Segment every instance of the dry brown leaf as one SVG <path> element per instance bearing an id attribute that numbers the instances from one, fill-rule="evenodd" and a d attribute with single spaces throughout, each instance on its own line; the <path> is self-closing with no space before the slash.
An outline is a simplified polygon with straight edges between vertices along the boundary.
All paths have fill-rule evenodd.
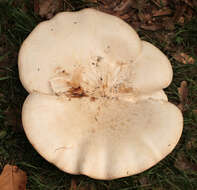
<path id="1" fill-rule="evenodd" d="M 185 15 L 185 20 L 187 20 L 187 22 L 191 20 L 193 17 L 194 19 L 194 12 L 192 8 L 190 7 L 188 7 L 186 11 L 184 17 Z"/>
<path id="2" fill-rule="evenodd" d="M 165 8 L 157 10 L 154 10 L 152 14 L 154 14 L 152 15 L 156 17 L 159 16 L 163 16 L 172 14 L 172 10 L 169 8 L 165 7 Z"/>
<path id="3" fill-rule="evenodd" d="M 192 137 L 191 136 L 190 140 L 187 141 L 186 146 L 187 149 L 195 149 L 195 148 L 194 145 L 195 147 L 195 142 L 197 142 L 196 138 Z"/>
<path id="4" fill-rule="evenodd" d="M 7 163 L 4 168 L 0 176 L 0 184 L 1 190 L 26 190 L 27 177 L 25 172 L 20 169 L 16 166 L 8 165 Z"/>
<path id="5" fill-rule="evenodd" d="M 183 0 L 181 1 L 185 2 L 188 6 L 193 7 L 193 5 L 191 1 L 192 0 Z"/>
<path id="6" fill-rule="evenodd" d="M 181 111 L 184 111 L 184 107 L 188 100 L 187 98 L 188 94 L 187 82 L 186 81 L 182 81 L 180 87 L 178 88 L 178 92 L 180 100 L 180 104 L 178 106 Z"/>
<path id="7" fill-rule="evenodd" d="M 39 0 L 34 0 L 34 11 L 37 15 L 39 12 Z"/>
<path id="8" fill-rule="evenodd" d="M 80 189 L 78 190 L 96 190 L 95 186 L 92 184 L 87 184 L 78 188 Z"/>
<path id="9" fill-rule="evenodd" d="M 126 21 L 130 19 L 130 15 L 129 14 L 126 14 L 119 16 L 121 19 L 126 20 Z"/>
<path id="10" fill-rule="evenodd" d="M 73 177 L 71 180 L 71 185 L 69 190 L 77 190 L 77 183 L 75 179 Z"/>
<path id="11" fill-rule="evenodd" d="M 194 64 L 194 60 L 191 56 L 186 54 L 187 53 L 180 52 L 182 53 L 176 53 L 173 55 L 174 59 L 184 64 Z"/>
<path id="12" fill-rule="evenodd" d="M 142 13 L 138 13 L 138 16 L 140 20 L 141 21 L 145 23 L 145 22 L 149 21 L 149 23 L 152 23 L 151 19 L 151 15 L 150 14 L 141 12 Z"/>
<path id="13" fill-rule="evenodd" d="M 139 177 L 139 181 L 141 185 L 145 185 L 149 184 L 148 178 L 144 176 L 140 178 Z"/>
<path id="14" fill-rule="evenodd" d="M 48 19 L 52 18 L 55 13 L 59 12 L 62 9 L 63 5 L 62 7 L 63 1 L 61 0 L 55 0 L 57 1 L 51 0 L 39 0 L 39 15 L 42 17 L 46 17 Z"/>
<path id="15" fill-rule="evenodd" d="M 182 15 L 177 21 L 178 24 L 183 25 L 185 21 L 185 19 Z"/>
<path id="16" fill-rule="evenodd" d="M 99 1 L 97 0 L 87 0 L 87 2 L 93 3 L 97 3 Z"/>
<path id="17" fill-rule="evenodd" d="M 136 2 L 136 0 L 122 0 L 124 1 L 119 0 L 111 1 L 113 0 L 109 0 L 103 1 L 105 0 L 99 0 L 98 3 L 97 9 L 103 12 L 114 15 L 121 18 L 122 19 L 129 23 L 136 20 L 136 10 L 134 9 L 132 9 L 138 5 L 135 6 Z"/>
<path id="18" fill-rule="evenodd" d="M 99 0 L 100 7 L 99 5 L 98 9 L 101 10 L 107 10 L 110 11 L 108 10 L 115 12 L 113 11 L 115 7 L 120 6 L 118 5 L 122 2 L 119 0 L 115 0 L 117 1 L 111 0 Z"/>
<path id="19" fill-rule="evenodd" d="M 154 31 L 156 31 L 161 29 L 164 27 L 160 24 L 156 24 L 150 25 L 141 24 L 140 27 L 141 28 L 145 30 Z"/>
<path id="20" fill-rule="evenodd" d="M 184 11 L 185 12 L 187 7 L 185 6 L 187 5 L 183 5 L 179 3 L 178 2 L 175 6 L 175 11 L 174 15 L 172 19 L 174 22 L 174 23 L 178 23 L 177 22 L 180 18 L 181 17 L 184 15 Z"/>
<path id="21" fill-rule="evenodd" d="M 191 170 L 195 172 L 197 171 L 197 165 L 191 162 L 187 159 L 186 158 L 183 152 L 182 152 L 180 153 L 179 153 L 176 160 L 174 166 L 175 164 L 175 167 L 181 170 Z"/>
<path id="22" fill-rule="evenodd" d="M 76 184 L 78 184 L 76 179 L 74 178 L 72 178 L 71 181 L 71 185 L 69 189 L 70 190 L 95 190 L 95 188 L 93 184 L 78 185 Z"/>
<path id="23" fill-rule="evenodd" d="M 128 10 L 130 8 L 138 8 L 138 4 L 136 0 L 123 0 L 120 4 L 120 5 L 115 8 L 114 11 L 125 12 L 125 10 Z"/>
<path id="24" fill-rule="evenodd" d="M 136 21 L 132 22 L 131 21 L 131 25 L 137 32 L 139 30 L 140 26 L 140 22 L 134 22 Z"/>
<path id="25" fill-rule="evenodd" d="M 197 1 L 194 0 L 193 3 L 194 7 L 197 8 Z"/>
<path id="26" fill-rule="evenodd" d="M 159 7 L 165 6 L 168 5 L 168 0 L 152 0 L 153 3 Z"/>
<path id="27" fill-rule="evenodd" d="M 173 30 L 175 29 L 175 25 L 173 21 L 170 17 L 167 17 L 163 18 L 163 25 L 166 30 L 174 31 Z"/>

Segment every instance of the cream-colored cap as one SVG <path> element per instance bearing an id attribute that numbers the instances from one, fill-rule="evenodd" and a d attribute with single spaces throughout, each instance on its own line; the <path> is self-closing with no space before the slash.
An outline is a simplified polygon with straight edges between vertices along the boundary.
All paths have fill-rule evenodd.
<path id="1" fill-rule="evenodd" d="M 25 40 L 20 50 L 18 63 L 20 79 L 26 90 L 30 93 L 23 106 L 22 117 L 23 126 L 29 140 L 38 152 L 47 160 L 66 172 L 73 174 L 83 174 L 98 179 L 114 179 L 139 173 L 153 166 L 171 152 L 177 143 L 182 133 L 183 121 L 182 115 L 178 108 L 169 102 L 163 89 L 169 85 L 172 79 L 172 70 L 169 60 L 161 51 L 151 44 L 140 39 L 135 31 L 127 24 L 117 17 L 91 9 L 85 9 L 77 12 L 66 12 L 60 13 L 50 20 L 40 23 Z"/>

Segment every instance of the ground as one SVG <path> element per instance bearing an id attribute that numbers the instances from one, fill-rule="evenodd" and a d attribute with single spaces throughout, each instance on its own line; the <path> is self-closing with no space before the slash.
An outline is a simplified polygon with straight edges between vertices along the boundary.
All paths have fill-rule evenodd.
<path id="1" fill-rule="evenodd" d="M 109 0 L 80 0 L 76 1 L 72 0 L 56 1 L 56 3 L 50 0 L 46 1 L 10 0 L 0 0 L 0 169 L 1 171 L 6 163 L 16 165 L 27 173 L 28 180 L 27 185 L 27 190 L 65 190 L 69 189 L 112 190 L 147 190 L 151 189 L 158 190 L 172 189 L 181 190 L 197 190 L 197 86 L 197 4 L 195 0 L 177 0 L 173 1 L 163 0 L 142 0 L 138 1 L 132 0 L 115 1 Z M 120 17 L 136 29 L 142 39 L 146 40 L 152 43 L 162 50 L 168 57 L 172 63 L 174 74 L 173 80 L 171 84 L 165 91 L 169 97 L 169 101 L 177 105 L 182 110 L 184 118 L 184 125 L 183 134 L 178 144 L 172 153 L 152 168 L 140 174 L 128 177 L 110 181 L 104 181 L 94 180 L 84 176 L 73 176 L 61 171 L 46 161 L 36 152 L 27 139 L 24 133 L 21 122 L 21 108 L 27 94 L 19 80 L 17 65 L 17 57 L 20 46 L 23 41 L 36 25 L 41 21 L 50 18 L 57 12 L 62 10 L 71 11 L 79 10 L 85 7 L 93 7 L 98 9 Z"/>

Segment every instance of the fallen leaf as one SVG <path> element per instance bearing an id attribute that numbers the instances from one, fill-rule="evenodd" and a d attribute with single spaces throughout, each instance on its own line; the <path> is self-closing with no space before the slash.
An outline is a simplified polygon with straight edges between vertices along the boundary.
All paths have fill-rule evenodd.
<path id="1" fill-rule="evenodd" d="M 148 178 L 144 176 L 143 175 L 140 179 L 139 177 L 139 181 L 141 185 L 145 185 L 149 184 Z"/>
<path id="2" fill-rule="evenodd" d="M 97 3 L 99 1 L 97 0 L 88 0 L 87 2 L 93 3 Z"/>
<path id="3" fill-rule="evenodd" d="M 185 13 L 185 18 L 187 21 L 188 23 L 194 16 L 193 9 L 190 7 L 188 7 Z"/>
<path id="4" fill-rule="evenodd" d="M 26 190 L 27 177 L 25 172 L 20 169 L 16 166 L 8 165 L 7 163 L 4 168 L 0 176 L 0 184 L 1 190 Z"/>
<path id="5" fill-rule="evenodd" d="M 186 53 L 180 52 L 182 53 L 176 53 L 173 55 L 174 59 L 184 64 L 194 64 L 195 60 L 194 62 L 194 58 L 189 55 L 186 54 Z"/>
<path id="6" fill-rule="evenodd" d="M 121 19 L 125 20 L 129 20 L 130 16 L 129 14 L 125 14 L 118 17 L 122 18 Z"/>
<path id="7" fill-rule="evenodd" d="M 184 2 L 189 6 L 193 8 L 193 4 L 192 4 L 191 0 L 181 0 Z"/>
<path id="8" fill-rule="evenodd" d="M 101 9 L 108 10 L 112 10 L 110 11 L 114 10 L 115 7 L 119 6 L 120 2 L 119 2 L 112 0 L 99 0 L 99 2 L 100 6 L 98 7 L 100 11 L 100 9 L 103 10 Z"/>
<path id="9" fill-rule="evenodd" d="M 152 0 L 153 3 L 159 7 L 162 7 L 168 5 L 168 0 Z"/>
<path id="10" fill-rule="evenodd" d="M 71 185 L 69 190 L 77 190 L 77 183 L 75 179 L 73 177 L 71 180 Z"/>
<path id="11" fill-rule="evenodd" d="M 39 12 L 39 0 L 34 0 L 34 11 L 37 15 Z"/>
<path id="12" fill-rule="evenodd" d="M 150 25 L 141 24 L 140 27 L 141 28 L 145 30 L 154 31 L 156 31 L 161 29 L 164 27 L 160 24 L 156 24 Z"/>
<path id="13" fill-rule="evenodd" d="M 186 81 L 182 81 L 180 87 L 178 88 L 178 92 L 180 101 L 180 105 L 179 103 L 178 108 L 182 111 L 184 111 L 184 107 L 188 100 L 187 98 L 188 94 L 187 82 Z"/>
<path id="14" fill-rule="evenodd" d="M 185 21 L 185 19 L 182 15 L 177 21 L 178 24 L 183 25 Z"/>
<path id="15" fill-rule="evenodd" d="M 120 5 L 115 8 L 114 11 L 126 12 L 124 11 L 127 10 L 130 8 L 136 8 L 134 9 L 138 8 L 138 4 L 136 0 L 123 0 L 120 4 Z"/>
<path id="16" fill-rule="evenodd" d="M 80 185 L 78 184 L 76 179 L 74 178 L 72 178 L 71 181 L 71 185 L 69 189 L 70 190 L 96 190 L 94 185 L 92 184 L 88 184 Z"/>
<path id="17" fill-rule="evenodd" d="M 87 184 L 85 185 L 84 185 L 78 188 L 78 190 L 96 190 L 95 186 L 92 184 Z"/>
<path id="18" fill-rule="evenodd" d="M 197 1 L 194 0 L 193 3 L 194 7 L 197 8 Z"/>
<path id="19" fill-rule="evenodd" d="M 165 29 L 168 30 L 172 31 L 176 28 L 175 27 L 173 20 L 169 17 L 165 17 L 164 19 L 163 17 L 163 23 L 162 23 Z"/>
<path id="20" fill-rule="evenodd" d="M 141 21 L 145 23 L 145 22 L 149 21 L 149 23 L 153 22 L 151 20 L 151 15 L 150 14 L 141 12 L 142 13 L 138 13 L 138 16 L 140 20 Z"/>
<path id="21" fill-rule="evenodd" d="M 181 170 L 188 170 L 192 171 L 191 170 L 195 172 L 197 171 L 197 165 L 189 161 L 185 156 L 183 152 L 180 152 L 178 155 L 176 160 L 174 164 L 176 168 L 180 169 Z"/>
<path id="22" fill-rule="evenodd" d="M 191 136 L 190 140 L 188 140 L 186 144 L 186 148 L 189 150 L 190 149 L 195 149 L 194 145 L 195 147 L 195 142 L 197 142 L 196 138 L 192 137 Z"/>
<path id="23" fill-rule="evenodd" d="M 137 32 L 139 30 L 140 26 L 140 22 L 134 22 L 136 21 L 132 22 L 131 21 L 131 25 Z"/>
<path id="24" fill-rule="evenodd" d="M 154 14 L 152 15 L 156 17 L 159 16 L 163 16 L 172 14 L 172 10 L 170 8 L 164 7 L 163 9 L 155 10 L 154 10 L 152 14 Z"/>
<path id="25" fill-rule="evenodd" d="M 187 7 L 185 6 L 187 5 L 184 5 L 180 4 L 180 2 L 176 4 L 175 7 L 175 11 L 174 15 L 172 19 L 174 22 L 174 23 L 178 23 L 177 22 L 180 18 L 181 17 L 184 15 L 184 11 L 185 12 Z"/>
<path id="26" fill-rule="evenodd" d="M 62 9 L 63 5 L 62 7 L 63 1 L 61 0 L 55 0 L 57 1 L 51 0 L 39 0 L 39 15 L 42 17 L 46 17 L 48 19 L 52 18 L 55 13 L 59 12 Z"/>

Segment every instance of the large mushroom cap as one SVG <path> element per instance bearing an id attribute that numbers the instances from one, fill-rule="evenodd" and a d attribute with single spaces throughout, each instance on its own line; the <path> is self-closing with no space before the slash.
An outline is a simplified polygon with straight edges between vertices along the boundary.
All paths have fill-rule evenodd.
<path id="1" fill-rule="evenodd" d="M 39 24 L 24 42 L 19 52 L 19 71 L 21 82 L 29 93 L 23 107 L 22 118 L 24 128 L 28 138 L 39 153 L 46 159 L 64 171 L 74 174 L 84 174 L 97 179 L 112 179 L 132 175 L 144 171 L 157 163 L 172 151 L 181 136 L 183 121 L 181 112 L 175 106 L 168 102 L 167 97 L 162 89 L 168 86 L 172 79 L 172 68 L 167 58 L 159 49 L 147 42 L 140 40 L 136 32 L 119 18 L 91 9 L 86 9 L 78 12 L 68 12 L 60 13 L 52 19 Z"/>

